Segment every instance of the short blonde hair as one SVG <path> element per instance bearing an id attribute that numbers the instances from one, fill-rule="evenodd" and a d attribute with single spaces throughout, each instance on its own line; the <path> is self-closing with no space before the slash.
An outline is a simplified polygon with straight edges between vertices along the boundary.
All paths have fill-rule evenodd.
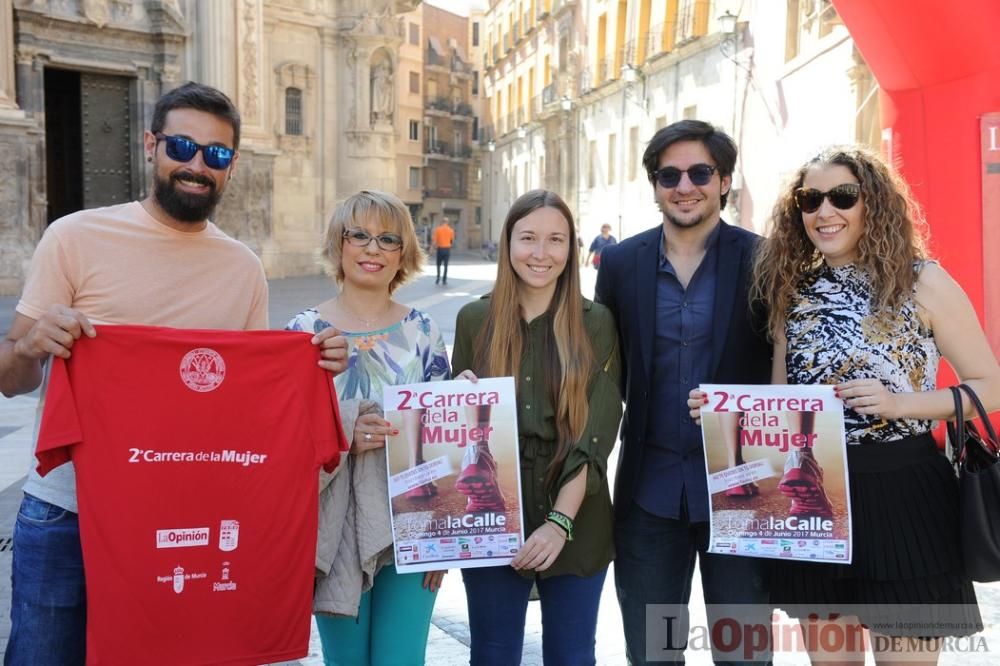
<path id="1" fill-rule="evenodd" d="M 401 200 L 393 194 L 375 190 L 363 190 L 349 197 L 338 206 L 332 215 L 325 234 L 322 256 L 328 262 L 331 274 L 340 286 L 345 278 L 342 263 L 342 252 L 345 230 L 358 228 L 370 219 L 375 219 L 381 227 L 398 234 L 402 239 L 400 268 L 388 287 L 391 293 L 421 271 L 425 258 L 425 253 L 419 245 L 410 213 Z"/>

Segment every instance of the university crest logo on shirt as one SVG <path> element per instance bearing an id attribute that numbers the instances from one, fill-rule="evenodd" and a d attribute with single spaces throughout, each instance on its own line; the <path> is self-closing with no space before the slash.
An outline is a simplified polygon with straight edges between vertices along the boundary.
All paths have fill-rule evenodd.
<path id="1" fill-rule="evenodd" d="M 216 389 L 224 381 L 226 370 L 225 363 L 221 355 L 211 348 L 198 348 L 190 351 L 183 357 L 180 366 L 180 376 L 185 385 L 192 390 L 198 392 L 209 392 Z"/>

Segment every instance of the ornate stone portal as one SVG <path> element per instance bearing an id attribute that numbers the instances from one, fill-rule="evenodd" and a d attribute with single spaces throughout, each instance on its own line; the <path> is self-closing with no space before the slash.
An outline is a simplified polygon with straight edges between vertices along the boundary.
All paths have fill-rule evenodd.
<path id="1" fill-rule="evenodd" d="M 162 93 L 191 78 L 221 88 L 239 105 L 243 118 L 243 137 L 237 171 L 217 214 L 216 223 L 260 254 L 271 276 L 292 275 L 319 270 L 314 258 L 321 230 L 337 201 L 362 188 L 396 189 L 396 146 L 400 113 L 397 92 L 402 24 L 397 14 L 415 9 L 418 0 L 31 0 L 0 0 L 0 155 L 0 293 L 17 293 L 36 243 L 49 222 L 52 195 L 60 185 L 48 182 L 46 150 L 67 133 L 46 118 L 46 72 L 59 72 L 73 81 L 88 72 L 125 81 L 128 99 L 127 134 L 134 145 L 129 159 L 101 158 L 92 168 L 122 170 L 133 199 L 145 196 L 150 178 L 139 139 L 150 120 L 154 102 Z M 69 153 L 84 163 L 85 147 Z M 72 110 L 64 112 L 67 127 L 74 126 Z M 295 111 L 297 123 L 286 123 L 288 109 Z M 294 90 L 295 105 L 289 106 L 289 90 Z"/>

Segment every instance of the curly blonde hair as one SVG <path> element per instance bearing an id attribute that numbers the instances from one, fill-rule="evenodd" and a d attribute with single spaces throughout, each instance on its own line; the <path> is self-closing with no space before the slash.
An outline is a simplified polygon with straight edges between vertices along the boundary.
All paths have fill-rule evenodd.
<path id="1" fill-rule="evenodd" d="M 823 263 L 823 257 L 808 238 L 793 194 L 803 185 L 806 173 L 814 167 L 841 165 L 850 170 L 860 184 L 864 227 L 858 246 L 856 264 L 871 277 L 873 309 L 884 311 L 895 309 L 911 296 L 917 278 L 913 262 L 926 258 L 926 226 L 923 214 L 904 181 L 874 153 L 862 147 L 836 146 L 825 150 L 802 166 L 777 201 L 770 221 L 768 238 L 760 244 L 754 263 L 751 299 L 767 306 L 769 333 L 773 336 L 782 331 L 786 315 L 801 281 Z"/>

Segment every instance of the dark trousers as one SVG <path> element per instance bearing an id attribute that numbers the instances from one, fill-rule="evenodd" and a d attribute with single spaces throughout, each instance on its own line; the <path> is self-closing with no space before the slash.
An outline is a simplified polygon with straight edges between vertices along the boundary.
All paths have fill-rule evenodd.
<path id="1" fill-rule="evenodd" d="M 471 640 L 470 663 L 474 666 L 516 666 L 521 663 L 526 613 L 533 580 L 522 576 L 509 566 L 463 569 L 462 573 L 467 595 Z M 541 601 L 543 659 L 545 666 L 584 666 L 595 664 L 596 627 L 601 592 L 607 572 L 606 568 L 597 574 L 587 577 L 563 575 L 535 579 Z"/>
<path id="2" fill-rule="evenodd" d="M 623 618 L 628 661 L 633 665 L 652 663 L 683 663 L 689 628 L 687 609 L 695 563 L 699 562 L 708 621 L 711 627 L 722 618 L 738 618 L 741 626 L 746 622 L 768 633 L 759 640 L 769 644 L 770 619 L 769 591 L 766 583 L 768 568 L 767 560 L 728 555 L 706 554 L 710 527 L 707 522 L 690 522 L 685 516 L 678 520 L 655 516 L 633 503 L 624 518 L 615 523 L 615 583 Z M 732 653 L 717 652 L 713 644 L 713 657 L 717 664 L 769 663 L 770 650 L 754 654 L 750 662 L 744 661 L 743 647 Z"/>
<path id="3" fill-rule="evenodd" d="M 450 259 L 451 248 L 437 248 L 436 259 L 437 278 L 436 282 L 442 279 L 442 264 L 443 266 L 443 283 L 447 284 L 447 276 L 449 259 Z"/>

